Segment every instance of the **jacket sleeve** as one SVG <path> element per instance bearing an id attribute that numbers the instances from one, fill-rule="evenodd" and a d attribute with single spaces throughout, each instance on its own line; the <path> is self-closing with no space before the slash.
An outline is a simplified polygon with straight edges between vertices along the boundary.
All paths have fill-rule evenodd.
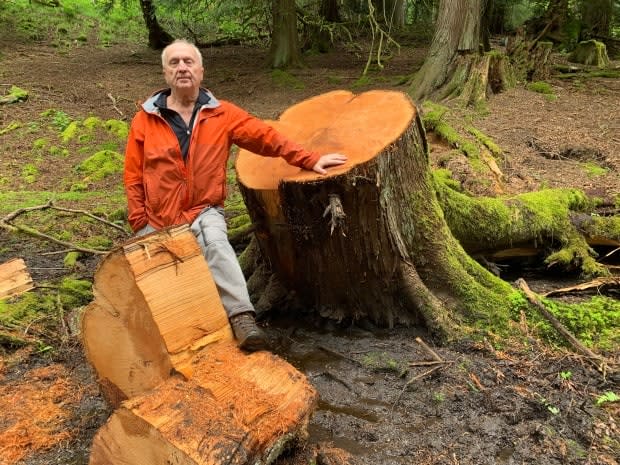
<path id="1" fill-rule="evenodd" d="M 141 113 L 138 113 L 131 123 L 125 154 L 124 175 L 124 183 L 127 200 L 128 214 L 128 221 L 133 231 L 136 232 L 145 226 L 148 222 L 145 205 L 145 200 L 146 202 L 143 180 L 144 142 L 144 131 L 141 122 Z"/>
<path id="2" fill-rule="evenodd" d="M 289 164 L 311 170 L 321 156 L 319 153 L 307 150 L 298 144 L 281 134 L 271 126 L 229 102 L 223 102 L 232 134 L 232 142 L 240 147 L 260 155 L 272 157 L 283 157 Z"/>

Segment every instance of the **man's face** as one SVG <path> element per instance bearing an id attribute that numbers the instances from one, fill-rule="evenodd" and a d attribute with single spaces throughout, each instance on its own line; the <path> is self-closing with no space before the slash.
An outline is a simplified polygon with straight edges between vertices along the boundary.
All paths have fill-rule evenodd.
<path id="1" fill-rule="evenodd" d="M 178 90 L 193 90 L 198 88 L 203 78 L 203 68 L 200 64 L 199 59 L 195 51 L 192 47 L 185 44 L 174 44 L 167 48 L 163 72 L 166 83 L 173 89 Z"/>

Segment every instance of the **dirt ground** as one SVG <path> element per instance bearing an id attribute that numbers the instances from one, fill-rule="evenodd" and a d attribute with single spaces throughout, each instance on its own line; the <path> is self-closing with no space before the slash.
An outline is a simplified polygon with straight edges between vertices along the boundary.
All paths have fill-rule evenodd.
<path id="1" fill-rule="evenodd" d="M 429 336 L 410 327 L 387 330 L 369 327 L 335 325 L 309 314 L 263 322 L 273 342 L 274 351 L 303 371 L 320 393 L 321 400 L 309 427 L 309 441 L 278 459 L 278 465 L 316 463 L 489 465 L 538 464 L 583 464 L 612 465 L 620 463 L 619 403 L 595 406 L 596 398 L 607 391 L 619 392 L 618 375 L 603 375 L 581 357 L 567 351 L 551 351 L 532 337 L 496 349 L 498 341 L 476 342 L 466 340 L 446 347 L 433 347 L 444 363 L 428 366 L 432 354 L 414 339 L 418 336 L 432 345 Z M 487 114 L 475 116 L 471 123 L 491 137 L 503 150 L 504 193 L 517 193 L 545 187 L 577 187 L 611 200 L 620 195 L 620 80 L 597 77 L 586 81 L 553 79 L 556 101 L 519 87 L 491 98 Z M 86 464 L 92 437 L 109 415 L 76 336 L 48 357 L 26 351 L 7 353 L 0 365 L 0 465 Z M 42 46 L 0 44 L 0 91 L 13 84 L 31 91 L 31 97 L 23 104 L 0 107 L 0 129 L 13 121 L 27 121 L 49 108 L 58 108 L 75 117 L 131 118 L 137 102 L 162 85 L 158 54 L 145 48 L 117 47 L 105 49 L 83 46 L 64 51 Z M 367 58 L 364 54 L 346 50 L 308 58 L 309 67 L 293 74 L 305 84 L 302 90 L 276 84 L 263 67 L 263 51 L 233 46 L 204 50 L 206 85 L 219 97 L 234 101 L 262 118 L 275 119 L 287 107 L 313 95 L 339 88 L 349 88 L 358 78 Z M 364 90 L 374 88 L 406 90 L 395 83 L 422 63 L 424 50 L 405 47 Z M 41 269 L 32 276 L 41 280 L 49 276 L 53 258 L 41 255 L 47 246 L 32 240 L 16 242 L 1 230 L 0 246 L 10 245 L 10 251 L 0 254 L 0 263 L 17 255 Z M 605 174 L 593 175 L 583 165 L 590 160 L 608 169 Z M 532 279 L 530 285 L 536 292 L 557 285 L 547 280 Z M 29 405 L 46 414 L 38 420 L 29 419 Z M 515 325 L 515 335 L 529 331 L 523 323 Z M 432 146 L 433 160 L 446 148 Z M 60 173 L 72 167 L 59 165 L 50 171 Z M 29 151 L 33 141 L 22 140 L 20 146 Z M 20 158 L 18 145 L 11 156 Z"/>

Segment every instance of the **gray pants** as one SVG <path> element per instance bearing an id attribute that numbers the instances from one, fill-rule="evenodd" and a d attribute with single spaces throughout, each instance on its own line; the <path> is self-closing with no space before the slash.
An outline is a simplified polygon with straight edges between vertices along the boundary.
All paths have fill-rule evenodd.
<path id="1" fill-rule="evenodd" d="M 256 313 L 250 300 L 246 282 L 237 259 L 236 254 L 228 239 L 223 207 L 212 207 L 202 211 L 191 225 L 191 229 L 195 236 L 210 269 L 224 308 L 229 318 L 240 313 L 249 312 Z M 155 231 L 151 225 L 147 225 L 135 234 L 139 236 Z"/>

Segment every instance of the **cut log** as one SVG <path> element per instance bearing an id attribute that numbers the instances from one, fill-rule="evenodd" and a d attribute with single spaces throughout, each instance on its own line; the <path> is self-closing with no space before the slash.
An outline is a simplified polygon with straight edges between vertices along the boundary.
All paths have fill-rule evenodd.
<path id="1" fill-rule="evenodd" d="M 179 226 L 134 239 L 107 255 L 95 273 L 94 300 L 85 310 L 82 322 L 82 335 L 87 357 L 96 370 L 103 394 L 111 405 L 118 408 L 95 436 L 90 457 L 90 465 L 122 464 L 126 465 L 163 464 L 209 465 L 271 463 L 290 441 L 305 437 L 308 422 L 317 402 L 317 394 L 304 375 L 279 357 L 264 351 L 247 355 L 238 349 L 210 272 L 193 234 L 188 226 Z"/>
<path id="2" fill-rule="evenodd" d="M 191 377 L 191 357 L 200 348 L 220 340 L 233 340 L 232 332 L 207 265 L 191 231 L 181 226 L 130 241 L 105 257 L 96 272 L 93 291 L 95 299 L 86 310 L 82 322 L 82 333 L 87 357 L 98 373 L 104 396 L 114 407 L 122 400 L 136 396 L 158 385 L 175 371 Z"/>
<path id="3" fill-rule="evenodd" d="M 16 258 L 0 264 L 0 299 L 20 294 L 34 288 L 34 284 L 23 258 Z"/>
<path id="4" fill-rule="evenodd" d="M 243 355 L 234 343 L 226 342 L 202 351 L 193 363 L 195 375 L 190 381 L 174 377 L 167 380 L 150 392 L 124 402 L 95 436 L 89 465 L 106 465 L 113 464 L 134 465 L 151 464 L 206 465 L 271 463 L 289 442 L 305 438 L 309 414 L 317 399 L 316 391 L 306 382 L 303 375 L 274 355 L 264 352 Z"/>

